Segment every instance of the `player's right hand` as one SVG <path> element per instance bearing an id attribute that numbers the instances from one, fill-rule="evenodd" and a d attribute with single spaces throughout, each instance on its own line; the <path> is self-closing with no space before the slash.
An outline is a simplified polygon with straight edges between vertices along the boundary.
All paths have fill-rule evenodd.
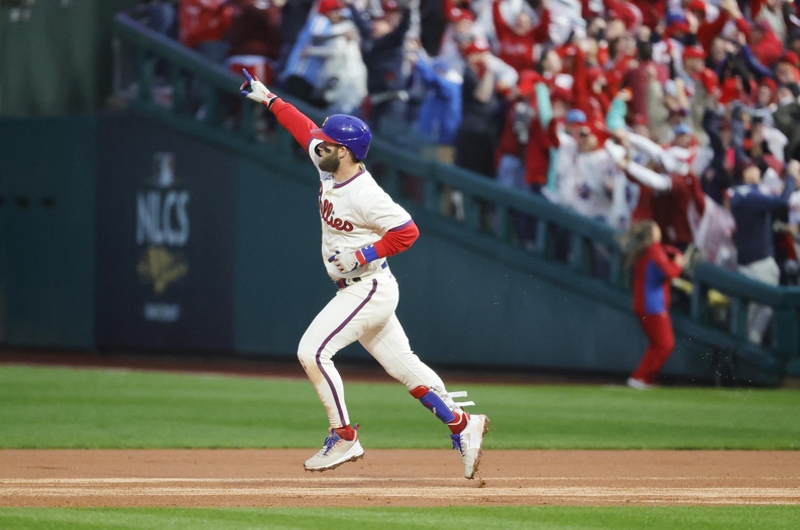
<path id="1" fill-rule="evenodd" d="M 365 265 L 366 262 L 361 254 L 360 249 L 336 249 L 334 255 L 327 260 L 334 265 L 340 273 L 345 273 L 352 272 L 361 265 Z"/>
<path id="2" fill-rule="evenodd" d="M 242 95 L 254 101 L 267 105 L 273 100 L 277 98 L 277 95 L 271 92 L 264 84 L 260 82 L 256 76 L 251 76 L 247 70 L 243 68 L 242 71 L 247 80 L 240 86 L 240 91 Z"/>

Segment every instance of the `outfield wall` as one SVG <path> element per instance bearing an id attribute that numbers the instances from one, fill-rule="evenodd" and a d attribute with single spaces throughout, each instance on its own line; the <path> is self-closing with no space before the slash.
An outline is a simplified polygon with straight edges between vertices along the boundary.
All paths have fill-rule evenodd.
<path id="1" fill-rule="evenodd" d="M 6 201 L 0 208 L 3 224 L 0 269 L 0 306 L 3 318 L 2 344 L 130 351 L 232 352 L 248 355 L 292 356 L 305 327 L 336 292 L 320 261 L 316 170 L 309 164 L 303 174 L 279 173 L 222 146 L 167 127 L 162 123 L 125 114 L 41 121 L 0 121 L 3 155 L 0 170 L 4 198 L 36 181 L 43 193 L 30 192 L 35 208 L 22 209 Z M 626 303 L 612 302 L 580 284 L 555 283 L 450 238 L 446 221 L 405 203 L 423 233 L 412 250 L 389 260 L 402 288 L 399 315 L 417 353 L 433 364 L 455 367 L 492 366 L 578 370 L 624 373 L 635 368 L 646 342 Z M 679 335 L 676 350 L 664 369 L 667 374 L 709 379 L 716 359 L 715 352 L 695 347 L 689 337 Z M 778 378 L 739 363 L 732 369 L 763 384 L 774 384 Z M 62 189 L 55 207 L 39 207 L 45 190 Z M 344 357 L 368 357 L 359 345 L 342 351 Z M 45 158 L 38 149 L 52 145 Z"/>
<path id="2" fill-rule="evenodd" d="M 111 20 L 116 13 L 143 3 L 138 0 L 5 0 L 0 3 L 0 116 L 55 116 L 67 113 L 91 112 L 100 107 L 111 91 L 112 78 Z"/>
<path id="3" fill-rule="evenodd" d="M 0 120 L 0 345 L 89 349 L 94 345 L 95 208 L 96 150 L 96 119 L 87 117 Z"/>

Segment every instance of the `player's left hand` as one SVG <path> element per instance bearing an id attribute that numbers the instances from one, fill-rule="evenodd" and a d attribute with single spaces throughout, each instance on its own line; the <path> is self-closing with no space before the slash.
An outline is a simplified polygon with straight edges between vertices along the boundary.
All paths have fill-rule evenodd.
<path id="1" fill-rule="evenodd" d="M 336 250 L 334 255 L 329 258 L 329 262 L 332 262 L 341 273 L 345 273 L 352 272 L 361 265 L 365 264 L 366 262 L 361 254 L 361 249 L 343 249 L 341 250 Z"/>

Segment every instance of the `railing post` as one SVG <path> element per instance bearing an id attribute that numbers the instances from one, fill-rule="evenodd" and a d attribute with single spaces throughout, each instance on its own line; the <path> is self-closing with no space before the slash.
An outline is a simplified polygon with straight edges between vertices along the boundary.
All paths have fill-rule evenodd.
<path id="1" fill-rule="evenodd" d="M 186 99 L 186 77 L 177 66 L 172 65 L 171 73 L 172 95 L 172 112 L 179 114 L 183 112 Z"/>
<path id="2" fill-rule="evenodd" d="M 143 103 L 150 103 L 152 100 L 152 95 L 151 91 L 152 87 L 152 82 L 155 70 L 156 60 L 147 50 L 142 47 L 139 50 L 140 69 L 139 82 L 139 100 Z"/>
<path id="3" fill-rule="evenodd" d="M 570 268 L 578 272 L 585 273 L 589 273 L 591 270 L 591 254 L 588 243 L 583 235 L 573 231 L 570 236 L 571 244 L 571 251 L 570 251 L 568 264 Z"/>
<path id="4" fill-rule="evenodd" d="M 536 247 L 535 253 L 539 256 L 545 259 L 552 259 L 553 251 L 553 246 L 552 235 L 549 221 L 544 219 L 540 218 L 537 224 Z"/>
<path id="5" fill-rule="evenodd" d="M 735 337 L 747 340 L 748 336 L 747 330 L 748 324 L 748 304 L 739 296 L 732 295 L 731 302 L 730 333 L 734 335 Z"/>
<path id="6" fill-rule="evenodd" d="M 500 204 L 495 204 L 495 223 L 494 232 L 497 238 L 504 242 L 510 242 L 510 209 L 508 206 Z"/>
<path id="7" fill-rule="evenodd" d="M 472 231 L 478 231 L 480 224 L 480 204 L 475 195 L 464 192 L 465 225 Z"/>
<path id="8" fill-rule="evenodd" d="M 623 258 L 621 249 L 615 245 L 610 250 L 611 252 L 609 278 L 609 284 L 613 287 L 618 288 L 622 288 L 622 280 Z"/>
<path id="9" fill-rule="evenodd" d="M 797 309 L 790 307 L 781 307 L 776 309 L 773 315 L 772 329 L 773 343 L 773 349 L 782 360 L 787 361 L 800 353 L 800 330 L 798 324 L 798 318 Z"/>
<path id="10" fill-rule="evenodd" d="M 695 278 L 693 280 L 693 288 L 691 300 L 691 318 L 696 321 L 702 324 L 708 324 L 708 288 L 705 283 Z"/>

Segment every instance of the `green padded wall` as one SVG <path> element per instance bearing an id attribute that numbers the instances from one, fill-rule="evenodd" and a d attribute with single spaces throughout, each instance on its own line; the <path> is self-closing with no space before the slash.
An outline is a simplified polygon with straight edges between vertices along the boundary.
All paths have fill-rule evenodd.
<path id="1" fill-rule="evenodd" d="M 37 116 L 87 112 L 99 108 L 110 91 L 112 76 L 111 20 L 116 12 L 139 4 L 138 0 L 40 0 L 32 3 L 22 0 L 23 7 L 0 7 L 0 116 Z"/>
<path id="2" fill-rule="evenodd" d="M 94 250 L 96 154 L 95 130 L 97 121 L 91 117 L 40 119 L 0 119 L 0 260 L 0 343 L 11 346 L 29 346 L 91 349 L 94 344 Z"/>

